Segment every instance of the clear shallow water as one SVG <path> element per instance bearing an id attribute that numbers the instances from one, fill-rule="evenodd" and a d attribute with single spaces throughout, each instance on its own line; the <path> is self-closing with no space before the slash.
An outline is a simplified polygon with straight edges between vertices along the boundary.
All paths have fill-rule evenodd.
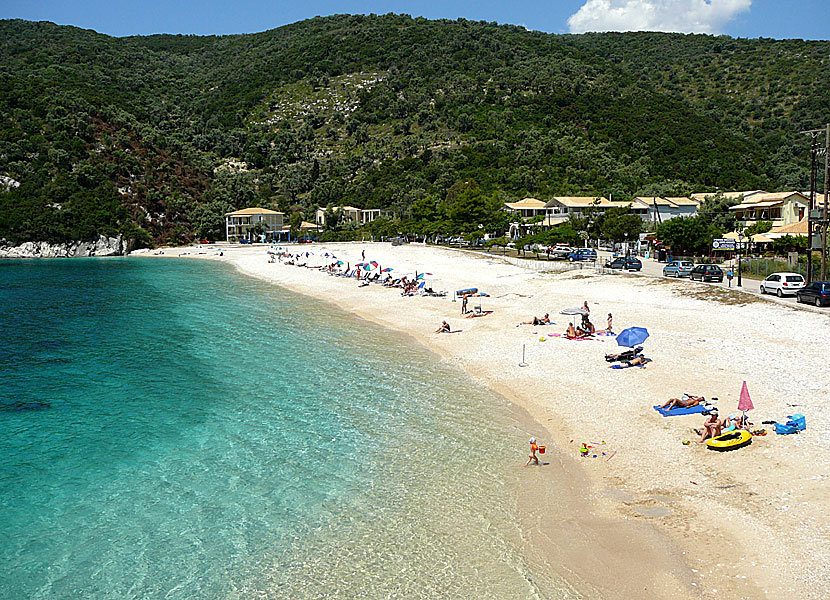
<path id="1" fill-rule="evenodd" d="M 454 598 L 530 598 L 565 595 L 567 586 L 546 574 L 532 573 L 522 555 L 507 470 L 520 459 L 525 436 L 504 404 L 424 350 L 380 328 L 349 317 L 331 307 L 240 275 L 226 266 L 194 261 L 139 259 L 0 261 L 0 512 L 0 598 Z"/>

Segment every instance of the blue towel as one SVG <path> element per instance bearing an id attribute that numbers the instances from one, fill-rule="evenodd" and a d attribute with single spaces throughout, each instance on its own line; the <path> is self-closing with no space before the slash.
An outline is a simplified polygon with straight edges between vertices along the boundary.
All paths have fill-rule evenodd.
<path id="1" fill-rule="evenodd" d="M 689 408 L 676 407 L 670 410 L 663 409 L 658 406 L 652 407 L 664 417 L 703 413 L 708 409 L 704 406 L 700 404 Z"/>
<path id="2" fill-rule="evenodd" d="M 647 365 L 643 364 L 634 365 L 622 364 L 615 364 L 610 367 L 613 369 L 623 369 L 633 367 L 644 367 Z"/>

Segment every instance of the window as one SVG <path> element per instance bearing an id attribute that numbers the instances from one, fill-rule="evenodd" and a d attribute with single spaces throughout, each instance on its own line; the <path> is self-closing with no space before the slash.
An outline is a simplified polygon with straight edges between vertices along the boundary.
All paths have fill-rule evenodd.
<path id="1" fill-rule="evenodd" d="M 789 282 L 802 282 L 803 278 L 799 275 L 794 275 L 796 276 L 786 276 L 786 281 Z"/>

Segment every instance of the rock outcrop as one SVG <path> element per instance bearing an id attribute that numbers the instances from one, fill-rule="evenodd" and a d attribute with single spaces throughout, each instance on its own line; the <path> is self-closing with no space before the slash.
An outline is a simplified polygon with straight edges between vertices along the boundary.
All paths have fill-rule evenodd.
<path id="1" fill-rule="evenodd" d="M 62 243 L 36 242 L 26 242 L 16 246 L 7 245 L 5 240 L 0 240 L 0 258 L 40 258 L 106 256 L 115 256 L 127 254 L 129 250 L 127 241 L 123 240 L 122 236 L 110 237 L 99 235 L 94 241 L 77 241 Z"/>

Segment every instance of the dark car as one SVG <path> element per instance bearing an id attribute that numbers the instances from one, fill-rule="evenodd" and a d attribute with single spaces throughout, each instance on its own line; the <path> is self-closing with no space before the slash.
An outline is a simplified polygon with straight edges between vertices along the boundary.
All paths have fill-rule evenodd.
<path id="1" fill-rule="evenodd" d="M 243 238 L 239 240 L 240 245 L 241 244 L 252 244 L 252 242 L 251 240 L 246 238 Z"/>
<path id="2" fill-rule="evenodd" d="M 579 261 L 591 261 L 596 262 L 597 258 L 597 254 L 596 251 L 590 248 L 580 248 L 568 255 L 568 259 L 570 262 Z"/>
<path id="3" fill-rule="evenodd" d="M 690 272 L 689 277 L 691 281 L 699 280 L 705 282 L 722 282 L 724 277 L 724 273 L 720 267 L 716 265 L 706 264 L 701 264 L 695 266 Z"/>
<path id="4" fill-rule="evenodd" d="M 796 297 L 798 302 L 812 303 L 816 306 L 823 306 L 830 305 L 830 281 L 816 281 L 808 284 L 804 287 L 796 292 Z"/>
<path id="5" fill-rule="evenodd" d="M 612 269 L 622 269 L 632 271 L 640 271 L 642 268 L 642 263 L 637 257 L 618 257 L 606 262 L 605 267 Z"/>

